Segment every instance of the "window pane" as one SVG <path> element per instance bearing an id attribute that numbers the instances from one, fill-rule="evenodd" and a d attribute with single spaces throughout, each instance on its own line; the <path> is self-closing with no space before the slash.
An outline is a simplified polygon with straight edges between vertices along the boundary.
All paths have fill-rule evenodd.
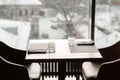
<path id="1" fill-rule="evenodd" d="M 96 7 L 96 20 L 95 27 L 96 25 L 95 32 L 95 36 L 96 46 L 99 48 L 109 46 L 118 41 L 119 39 L 120 41 L 120 0 L 97 0 Z"/>
<path id="2" fill-rule="evenodd" d="M 32 25 L 34 26 L 34 29 L 32 29 L 32 34 L 31 38 L 34 39 L 32 38 L 45 39 L 67 39 L 69 35 L 70 36 L 73 36 L 78 39 L 87 39 L 89 38 L 90 23 L 91 16 L 90 12 L 91 8 L 90 10 L 91 5 L 90 4 L 90 0 L 41 0 L 41 1 L 43 4 L 41 8 L 42 13 L 44 13 L 44 15 L 39 18 L 39 24 L 35 26 L 36 25 Z M 39 30 L 38 32 L 37 34 L 37 30 Z M 39 26 L 39 28 L 36 27 Z"/>
<path id="3" fill-rule="evenodd" d="M 33 0 L 29 2 L 28 2 L 25 0 L 14 0 L 10 1 L 4 0 L 0 0 L 0 41 L 4 41 L 4 42 L 13 46 L 14 47 L 19 48 L 23 48 L 24 50 L 30 35 L 30 39 L 67 39 L 69 35 L 70 36 L 74 36 L 77 39 L 88 39 L 92 37 L 90 37 L 91 27 L 91 1 L 93 0 L 37 0 Z M 30 30 L 31 28 L 31 32 Z M 24 44 L 24 48 L 23 47 Z"/>
<path id="4" fill-rule="evenodd" d="M 20 49 L 24 49 L 25 50 L 27 46 L 28 38 L 29 40 L 30 30 L 31 26 L 29 21 L 25 19 L 27 18 L 26 15 L 22 15 L 21 11 L 22 11 L 23 8 L 20 8 L 23 6 L 17 5 L 0 5 L 0 41 L 1 41 L 12 47 Z"/>

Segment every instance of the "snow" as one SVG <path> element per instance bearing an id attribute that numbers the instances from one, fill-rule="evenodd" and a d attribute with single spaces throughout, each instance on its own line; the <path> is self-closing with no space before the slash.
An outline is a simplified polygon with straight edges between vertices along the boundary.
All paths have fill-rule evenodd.
<path id="1" fill-rule="evenodd" d="M 97 42 L 95 44 L 97 48 L 102 48 L 110 46 L 114 44 L 120 40 L 120 33 L 116 31 L 112 31 L 114 32 L 109 35 L 100 39 L 94 42 Z"/>
<path id="2" fill-rule="evenodd" d="M 62 14 L 58 13 L 56 17 L 63 21 L 65 21 L 65 18 Z M 70 18 L 67 14 L 67 19 L 70 20 Z"/>
<path id="3" fill-rule="evenodd" d="M 39 23 L 40 25 L 39 29 L 40 35 L 41 36 L 44 32 L 44 34 L 48 34 L 49 38 L 52 39 L 59 39 L 63 38 L 66 34 L 63 30 L 56 26 L 56 24 L 56 23 L 51 22 L 51 18 L 42 18 L 44 19 L 41 18 Z M 52 29 L 51 26 L 55 26 L 58 28 L 56 29 Z"/>
<path id="4" fill-rule="evenodd" d="M 40 0 L 0 0 L 0 5 L 7 5 L 11 4 L 20 5 L 42 5 L 42 1 L 41 3 Z"/>
<path id="5" fill-rule="evenodd" d="M 2 41 L 10 46 L 14 48 L 25 50 L 27 49 L 27 43 L 29 38 L 30 32 L 31 26 L 30 28 L 30 23 L 28 22 L 22 22 L 16 21 L 6 20 L 0 19 L 0 41 Z M 12 28 L 15 27 L 17 28 L 18 35 L 17 33 L 16 35 L 9 32 L 3 29 L 4 28 Z"/>
<path id="6" fill-rule="evenodd" d="M 82 33 L 82 35 L 86 40 L 88 37 L 88 27 L 90 26 L 83 24 L 81 25 L 79 25 L 76 29 L 81 35 Z"/>
<path id="7" fill-rule="evenodd" d="M 96 22 L 95 24 L 101 27 L 105 28 L 105 26 L 110 26 L 111 19 L 110 18 L 110 14 L 106 12 L 102 13 L 96 13 L 96 20 L 95 18 Z"/>
<path id="8" fill-rule="evenodd" d="M 18 38 L 18 36 L 16 36 L 3 30 L 4 29 L 0 28 L 0 41 L 2 41 L 11 46 L 12 47 L 16 47 Z"/>

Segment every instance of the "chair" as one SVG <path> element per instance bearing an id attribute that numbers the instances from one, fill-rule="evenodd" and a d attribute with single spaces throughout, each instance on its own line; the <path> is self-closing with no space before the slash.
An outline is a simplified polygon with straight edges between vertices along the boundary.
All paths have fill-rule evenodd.
<path id="1" fill-rule="evenodd" d="M 25 65 L 25 61 L 26 51 L 16 49 L 11 47 L 4 43 L 0 41 L 0 55 L 5 59 L 11 62 L 18 64 Z"/>
<path id="2" fill-rule="evenodd" d="M 88 66 L 90 71 L 86 71 L 85 72 L 85 67 L 83 72 L 85 73 L 83 73 L 84 77 L 84 79 L 82 80 L 120 80 L 120 75 L 119 77 L 120 71 L 120 59 L 118 59 L 113 61 L 102 63 L 103 64 L 98 64 L 94 65 L 96 64 L 91 62 L 90 64 L 90 62 L 86 63 L 83 63 L 84 67 L 87 66 Z M 88 70 L 88 68 L 86 69 Z"/>
<path id="3" fill-rule="evenodd" d="M 30 80 L 27 69 L 25 67 L 18 64 L 13 63 L 6 60 L 0 56 L 0 78 L 4 80 Z"/>
<path id="4" fill-rule="evenodd" d="M 102 64 L 99 71 L 97 76 L 97 80 L 120 80 L 120 75 L 119 77 L 120 71 L 120 59 L 116 60 L 108 62 Z"/>
<path id="5" fill-rule="evenodd" d="M 35 64 L 35 63 L 30 64 L 32 63 L 26 63 L 25 61 L 26 51 L 21 50 L 13 48 L 4 43 L 0 41 L 0 56 L 7 60 L 7 61 L 11 61 L 10 62 L 25 66 L 26 67 L 27 67 L 29 74 L 30 78 L 34 79 L 38 79 L 39 80 L 40 78 L 40 65 L 38 65 L 39 64 L 33 65 L 31 64 Z M 34 74 L 32 73 L 31 72 L 31 66 L 33 67 L 37 67 L 35 66 L 37 65 L 37 66 L 38 72 L 37 70 L 36 74 L 33 75 L 38 75 L 34 77 L 30 77 Z"/>
<path id="6" fill-rule="evenodd" d="M 118 69 L 119 72 L 119 70 L 120 69 L 116 66 L 116 62 L 119 67 L 119 63 L 120 59 L 119 61 L 120 57 L 120 41 L 119 41 L 114 44 L 108 47 L 99 49 L 100 52 L 103 57 L 102 61 L 97 62 L 93 62 L 87 61 L 89 62 L 84 62 L 82 65 L 82 71 L 83 79 L 86 80 L 97 80 L 95 79 L 101 80 L 100 77 L 101 76 L 99 75 L 104 75 L 100 73 L 104 73 L 102 72 L 107 73 L 105 72 L 103 72 L 109 69 L 106 69 L 107 64 L 108 65 L 112 65 L 113 66 L 110 66 L 108 67 L 112 70 L 109 70 L 110 72 L 105 75 L 105 73 L 104 76 L 109 77 L 111 75 L 116 76 L 117 77 L 118 72 L 117 74 L 115 73 L 113 73 L 113 71 L 116 69 L 114 69 L 115 68 Z M 106 79 L 107 80 L 112 80 L 113 78 L 109 79 Z M 101 71 L 103 70 L 104 68 L 104 71 Z M 113 69 L 113 67 L 114 65 L 114 68 Z M 105 79 L 101 79 L 104 80 L 105 80 Z M 111 74 L 111 73 L 112 71 L 112 74 Z M 116 74 L 114 75 L 113 74 L 114 74 Z"/>
<path id="7" fill-rule="evenodd" d="M 105 62 L 106 61 L 111 61 L 117 59 L 119 59 L 120 57 L 120 41 L 119 41 L 114 44 L 108 47 L 103 48 L 99 49 L 98 49 L 102 56 Z"/>

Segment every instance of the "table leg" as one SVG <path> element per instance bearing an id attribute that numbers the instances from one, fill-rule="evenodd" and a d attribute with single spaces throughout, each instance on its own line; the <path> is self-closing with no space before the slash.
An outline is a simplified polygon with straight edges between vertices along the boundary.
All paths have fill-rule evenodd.
<path id="1" fill-rule="evenodd" d="M 66 74 L 65 76 L 66 70 L 66 62 L 59 62 L 58 65 L 58 69 L 59 75 L 58 76 L 58 80 L 65 80 Z"/>

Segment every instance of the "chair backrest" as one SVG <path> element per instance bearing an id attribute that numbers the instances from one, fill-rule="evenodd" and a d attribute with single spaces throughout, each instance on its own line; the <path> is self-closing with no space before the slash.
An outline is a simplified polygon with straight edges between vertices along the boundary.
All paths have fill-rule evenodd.
<path id="1" fill-rule="evenodd" d="M 0 78 L 4 80 L 30 80 L 29 77 L 27 69 L 23 66 L 13 63 L 10 62 L 6 60 L 0 56 Z"/>
<path id="2" fill-rule="evenodd" d="M 97 80 L 120 80 L 120 59 L 117 60 L 109 62 L 103 63 L 100 68 L 98 73 Z"/>
<path id="3" fill-rule="evenodd" d="M 0 41 L 0 56 L 1 56 L 5 59 L 11 62 L 23 65 L 25 64 L 25 61 L 26 51 L 16 49 L 11 47 Z"/>
<path id="4" fill-rule="evenodd" d="M 111 46 L 104 48 L 99 49 L 99 50 L 105 61 L 110 61 L 120 58 L 120 41 L 117 42 Z"/>

